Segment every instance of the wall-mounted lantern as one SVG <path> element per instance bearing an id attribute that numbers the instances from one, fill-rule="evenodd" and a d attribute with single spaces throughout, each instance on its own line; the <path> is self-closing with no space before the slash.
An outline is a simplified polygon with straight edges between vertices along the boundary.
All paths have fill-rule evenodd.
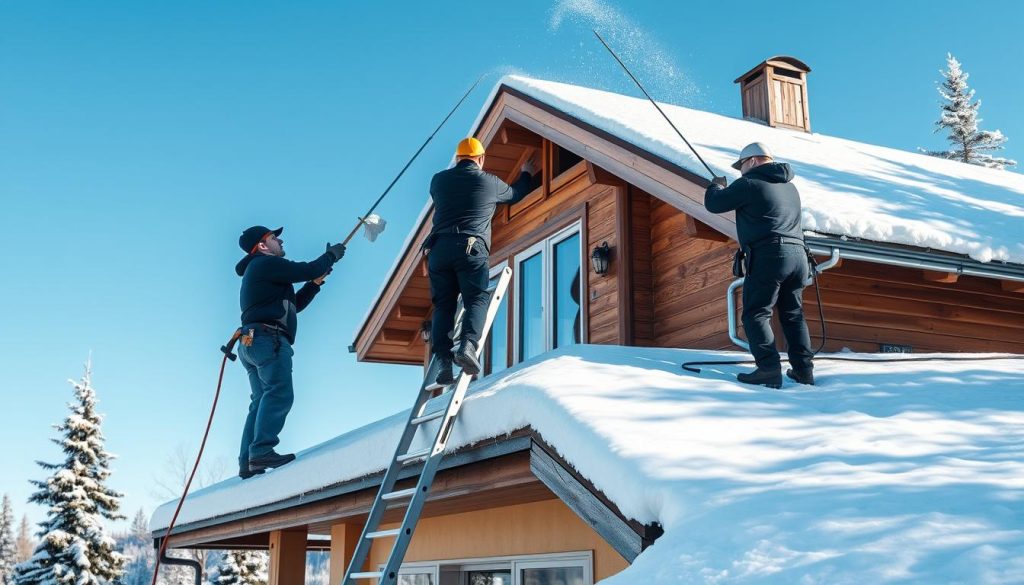
<path id="1" fill-rule="evenodd" d="M 611 254 L 611 249 L 606 241 L 594 248 L 591 257 L 594 272 L 599 275 L 605 275 L 608 271 Z"/>
<path id="2" fill-rule="evenodd" d="M 421 339 L 422 339 L 424 343 L 430 343 L 431 339 L 431 333 L 432 323 L 429 319 L 422 322 L 420 330 Z"/>

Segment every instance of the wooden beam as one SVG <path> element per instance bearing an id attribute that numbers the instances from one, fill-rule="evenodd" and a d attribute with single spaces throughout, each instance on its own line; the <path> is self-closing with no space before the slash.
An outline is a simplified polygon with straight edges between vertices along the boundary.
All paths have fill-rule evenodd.
<path id="1" fill-rule="evenodd" d="M 381 331 L 380 338 L 382 342 L 398 343 L 403 344 L 409 344 L 413 342 L 419 334 L 418 331 L 411 331 L 402 329 L 390 328 L 386 328 Z"/>
<path id="2" fill-rule="evenodd" d="M 593 184 L 600 184 L 612 186 L 621 186 L 625 184 L 623 180 L 589 161 L 586 161 L 586 170 L 589 181 Z"/>
<path id="3" fill-rule="evenodd" d="M 515 128 L 503 127 L 499 134 L 499 141 L 501 144 L 535 148 L 540 148 L 542 144 L 542 138 L 538 135 L 521 128 Z"/>
<path id="4" fill-rule="evenodd" d="M 340 583 L 344 577 L 345 572 L 353 556 L 365 524 L 352 522 L 354 523 L 339 523 L 331 526 L 331 544 L 329 564 L 330 583 Z"/>
<path id="5" fill-rule="evenodd" d="M 1024 282 L 1005 280 L 1001 280 L 1001 287 L 1004 291 L 1016 293 L 1024 293 Z"/>
<path id="6" fill-rule="evenodd" d="M 300 585 L 305 582 L 306 549 L 307 533 L 305 526 L 287 530 L 275 530 L 270 533 L 270 561 L 268 585 Z"/>
<path id="7" fill-rule="evenodd" d="M 686 217 L 686 226 L 685 231 L 688 236 L 700 239 L 723 242 L 727 242 L 731 239 L 726 235 L 687 214 Z"/>
<path id="8" fill-rule="evenodd" d="M 957 283 L 960 274 L 953 272 L 947 272 L 928 270 L 923 270 L 923 276 L 926 281 L 945 283 Z"/>
<path id="9" fill-rule="evenodd" d="M 426 319 L 430 312 L 431 308 L 429 307 L 425 307 L 399 304 L 398 309 L 398 318 L 407 318 L 419 320 Z"/>

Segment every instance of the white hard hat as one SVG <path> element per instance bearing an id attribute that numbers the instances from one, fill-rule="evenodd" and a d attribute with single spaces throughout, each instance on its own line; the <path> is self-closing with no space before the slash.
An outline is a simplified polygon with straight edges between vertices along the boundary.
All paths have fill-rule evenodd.
<path id="1" fill-rule="evenodd" d="M 737 161 L 731 167 L 739 171 L 744 160 L 754 156 L 762 156 L 772 158 L 774 158 L 767 146 L 759 142 L 754 142 L 744 147 L 741 152 Z"/>

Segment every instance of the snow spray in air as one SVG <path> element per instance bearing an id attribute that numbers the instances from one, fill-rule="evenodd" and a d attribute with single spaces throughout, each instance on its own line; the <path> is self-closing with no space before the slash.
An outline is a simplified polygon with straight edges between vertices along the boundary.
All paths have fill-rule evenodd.
<path id="1" fill-rule="evenodd" d="M 639 75 L 659 98 L 672 103 L 694 107 L 704 105 L 705 97 L 698 86 L 672 56 L 649 32 L 620 10 L 604 0 L 559 0 L 552 10 L 548 25 L 549 31 L 555 33 L 569 26 L 582 34 L 578 56 L 579 65 L 590 86 L 599 85 L 609 79 L 622 79 L 619 75 L 612 77 L 607 74 L 607 61 L 603 55 L 596 54 L 592 42 L 591 30 L 598 30 L 616 49 L 623 58 L 635 66 Z"/>

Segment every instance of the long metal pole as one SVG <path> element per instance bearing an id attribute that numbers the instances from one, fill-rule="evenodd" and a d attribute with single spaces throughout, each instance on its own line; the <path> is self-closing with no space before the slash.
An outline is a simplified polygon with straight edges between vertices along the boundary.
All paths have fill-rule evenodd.
<path id="1" fill-rule="evenodd" d="M 634 82 L 652 104 L 672 128 L 709 172 L 714 179 L 718 176 L 715 173 L 665 113 L 646 90 L 640 82 L 631 72 L 620 58 L 595 29 L 594 34 Z"/>
<path id="2" fill-rule="evenodd" d="M 366 213 L 359 220 L 359 221 L 342 243 L 346 244 L 355 236 L 366 217 L 372 214 L 377 207 L 420 154 L 467 98 L 483 78 L 482 74 L 472 85 L 419 148 L 395 177 Z"/>

